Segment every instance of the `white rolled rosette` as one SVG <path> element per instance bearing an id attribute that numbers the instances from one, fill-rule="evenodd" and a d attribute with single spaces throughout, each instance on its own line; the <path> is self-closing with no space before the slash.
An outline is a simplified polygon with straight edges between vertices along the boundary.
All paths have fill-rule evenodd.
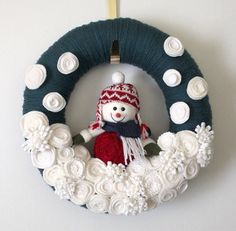
<path id="1" fill-rule="evenodd" d="M 205 79 L 201 77 L 198 76 L 193 78 L 189 81 L 187 88 L 187 93 L 190 98 L 194 100 L 200 100 L 204 98 L 208 93 L 208 85 Z"/>
<path id="2" fill-rule="evenodd" d="M 119 195 L 113 195 L 110 200 L 109 211 L 107 211 L 111 214 L 118 215 L 128 215 L 129 209 L 129 200 L 126 195 L 121 194 Z"/>
<path id="3" fill-rule="evenodd" d="M 173 200 L 174 199 L 177 197 L 177 193 L 176 189 L 172 188 L 168 189 L 164 189 L 159 195 L 159 202 L 161 203 Z"/>
<path id="4" fill-rule="evenodd" d="M 75 157 L 74 149 L 70 147 L 68 147 L 64 148 L 58 149 L 57 154 L 57 159 L 58 163 L 63 164 L 68 161 L 73 159 L 74 155 Z"/>
<path id="5" fill-rule="evenodd" d="M 47 74 L 46 69 L 43 65 L 39 64 L 35 64 L 27 68 L 25 75 L 25 83 L 28 88 L 32 90 L 37 89 L 43 84 L 46 78 Z"/>
<path id="6" fill-rule="evenodd" d="M 101 195 L 93 195 L 90 199 L 86 204 L 87 208 L 93 212 L 98 213 L 103 213 L 108 212 L 109 204 L 109 198 L 107 196 Z"/>
<path id="7" fill-rule="evenodd" d="M 31 158 L 33 166 L 34 166 L 41 169 L 49 168 L 51 166 L 55 163 L 56 156 L 56 152 L 55 148 L 51 148 L 44 151 L 32 152 L 31 153 Z"/>
<path id="8" fill-rule="evenodd" d="M 178 192 L 178 193 L 182 194 L 183 193 L 187 190 L 188 186 L 188 181 L 186 180 L 181 181 L 179 184 L 178 184 L 176 188 Z"/>
<path id="9" fill-rule="evenodd" d="M 175 188 L 179 183 L 180 182 L 184 179 L 183 178 L 182 174 L 178 174 L 178 172 L 174 173 L 173 174 L 172 169 L 168 168 L 165 170 L 161 171 L 160 176 L 161 179 L 163 183 L 163 188 L 166 187 L 171 188 Z"/>
<path id="10" fill-rule="evenodd" d="M 55 186 L 58 179 L 60 179 L 64 177 L 65 175 L 64 169 L 60 166 L 58 165 L 52 165 L 51 167 L 44 169 L 43 174 L 43 178 L 45 182 L 51 186 Z"/>
<path id="11" fill-rule="evenodd" d="M 163 76 L 163 80 L 167 86 L 172 87 L 178 86 L 181 82 L 182 77 L 179 71 L 178 71 L 174 69 L 170 69 L 166 71 Z"/>
<path id="12" fill-rule="evenodd" d="M 83 205 L 87 203 L 92 195 L 94 194 L 94 188 L 92 183 L 85 180 L 80 180 L 82 181 L 77 182 L 75 186 L 74 194 L 71 196 L 70 200 L 74 203 L 78 205 Z"/>
<path id="13" fill-rule="evenodd" d="M 176 144 L 176 137 L 174 133 L 168 132 L 163 133 L 161 136 L 160 135 L 157 141 L 157 143 L 162 150 L 165 150 L 174 149 Z"/>
<path id="14" fill-rule="evenodd" d="M 191 158 L 191 157 L 195 156 L 198 152 L 199 148 L 199 144 L 195 133 L 191 131 L 187 130 L 182 130 L 184 131 L 181 131 L 176 134 L 177 146 L 178 150 L 183 151 L 187 157 Z"/>
<path id="15" fill-rule="evenodd" d="M 57 92 L 51 92 L 44 96 L 42 103 L 45 108 L 49 111 L 54 112 L 58 112 L 62 110 L 66 106 L 66 102 L 62 95 Z"/>
<path id="16" fill-rule="evenodd" d="M 162 188 L 162 183 L 159 175 L 157 171 L 153 170 L 151 171 L 145 176 L 144 177 L 144 183 L 146 190 L 148 194 L 148 195 L 152 197 L 157 195 L 161 190 Z"/>
<path id="17" fill-rule="evenodd" d="M 84 177 L 85 165 L 85 163 L 81 160 L 75 159 L 74 159 L 67 161 L 64 165 L 65 171 L 68 176 L 72 178 L 79 179 L 83 177 Z"/>
<path id="18" fill-rule="evenodd" d="M 194 159 L 196 158 L 192 159 L 186 164 L 183 175 L 184 175 L 185 178 L 189 180 L 194 178 L 198 175 L 200 168 L 199 164 L 198 164 L 196 159 Z"/>
<path id="19" fill-rule="evenodd" d="M 39 129 L 43 126 L 47 127 L 49 124 L 49 122 L 47 116 L 43 113 L 39 111 L 31 111 L 23 115 L 20 121 L 20 127 L 22 131 L 24 137 L 28 139 L 32 134 L 35 131 Z"/>
<path id="20" fill-rule="evenodd" d="M 69 52 L 64 52 L 59 58 L 57 63 L 57 67 L 58 71 L 62 73 L 63 74 L 69 74 L 75 71 L 79 66 L 79 61 L 78 59 L 73 53 Z"/>
<path id="21" fill-rule="evenodd" d="M 77 146 L 73 146 L 74 154 L 75 152 L 75 157 L 86 162 L 91 158 L 91 156 L 87 148 L 82 145 L 75 145 Z"/>
<path id="22" fill-rule="evenodd" d="M 86 169 L 86 177 L 89 181 L 94 182 L 96 182 L 102 178 L 106 173 L 106 167 L 105 163 L 100 160 L 101 159 L 96 158 L 92 158 L 87 162 Z"/>
<path id="23" fill-rule="evenodd" d="M 120 180 L 122 181 L 118 181 L 114 183 L 114 191 L 117 193 L 121 193 L 125 192 L 126 186 L 126 180 Z"/>
<path id="24" fill-rule="evenodd" d="M 172 104 L 169 110 L 170 114 L 170 117 L 172 121 L 176 124 L 182 124 L 189 120 L 190 114 L 190 109 L 188 105 L 184 102 L 181 102 L 181 101 Z"/>
<path id="25" fill-rule="evenodd" d="M 166 54 L 172 57 L 182 56 L 184 52 L 184 48 L 181 42 L 178 38 L 171 36 L 170 36 L 165 40 L 164 45 L 164 50 Z"/>
<path id="26" fill-rule="evenodd" d="M 59 123 L 55 123 L 50 126 L 51 127 L 52 133 L 51 138 L 49 143 L 53 146 L 60 149 L 63 148 L 68 147 L 72 145 L 72 139 L 70 129 L 67 125 Z"/>
<path id="27" fill-rule="evenodd" d="M 114 192 L 114 182 L 110 179 L 105 177 L 105 178 L 102 179 L 96 182 L 94 186 L 95 190 L 98 194 L 101 194 L 107 196 L 111 196 Z"/>

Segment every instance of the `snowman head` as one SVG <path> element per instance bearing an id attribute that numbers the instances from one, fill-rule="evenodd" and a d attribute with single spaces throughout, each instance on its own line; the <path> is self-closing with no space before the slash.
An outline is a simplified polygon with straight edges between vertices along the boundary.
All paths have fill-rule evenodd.
<path id="1" fill-rule="evenodd" d="M 126 122 L 130 120 L 135 120 L 136 116 L 138 113 L 140 108 L 139 101 L 138 93 L 136 89 L 133 85 L 128 83 L 124 83 L 125 77 L 123 73 L 119 72 L 116 72 L 112 75 L 113 85 L 106 87 L 102 92 L 99 99 L 97 107 L 97 114 L 96 112 L 97 121 L 104 121 L 117 123 L 118 122 Z"/>
<path id="2" fill-rule="evenodd" d="M 131 120 L 135 120 L 136 114 L 138 113 L 138 109 L 130 104 L 119 101 L 116 101 L 108 103 L 102 105 L 102 118 L 104 121 L 116 123 L 119 122 L 126 122 Z"/>

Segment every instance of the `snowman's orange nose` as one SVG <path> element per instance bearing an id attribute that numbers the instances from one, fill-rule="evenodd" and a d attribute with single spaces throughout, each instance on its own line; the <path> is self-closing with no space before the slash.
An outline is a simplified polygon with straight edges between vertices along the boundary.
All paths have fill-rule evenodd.
<path id="1" fill-rule="evenodd" d="M 117 113 L 114 115 L 118 118 L 122 117 L 121 116 L 121 113 Z"/>

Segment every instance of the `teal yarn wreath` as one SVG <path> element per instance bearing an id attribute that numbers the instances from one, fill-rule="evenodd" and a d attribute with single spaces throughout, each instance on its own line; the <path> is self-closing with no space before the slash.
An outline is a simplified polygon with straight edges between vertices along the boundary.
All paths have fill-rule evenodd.
<path id="1" fill-rule="evenodd" d="M 94 22 L 74 29 L 66 34 L 51 46 L 40 58 L 37 63 L 44 65 L 47 71 L 47 78 L 40 88 L 33 90 L 26 88 L 24 94 L 23 114 L 32 111 L 40 111 L 44 113 L 48 116 L 50 124 L 57 123 L 65 123 L 65 109 L 56 113 L 46 110 L 42 104 L 43 99 L 45 95 L 51 92 L 57 92 L 61 94 L 67 102 L 74 87 L 78 80 L 89 70 L 97 65 L 110 62 L 110 51 L 112 40 L 119 40 L 121 59 L 121 63 L 131 64 L 142 69 L 152 76 L 160 87 L 165 97 L 166 105 L 168 111 L 173 103 L 180 101 L 186 102 L 190 109 L 190 118 L 184 124 L 177 124 L 170 120 L 170 124 L 169 131 L 176 132 L 183 130 L 194 130 L 197 125 L 204 121 L 207 125 L 212 125 L 212 115 L 209 101 L 207 96 L 200 100 L 194 100 L 189 97 L 186 90 L 189 81 L 196 76 L 203 76 L 197 65 L 186 49 L 181 57 L 171 57 L 166 54 L 163 48 L 163 43 L 170 36 L 153 27 L 132 19 L 126 18 L 118 18 L 118 19 Z M 79 68 L 65 77 L 64 74 L 60 73 L 57 68 L 57 61 L 61 54 L 69 51 L 79 58 Z M 164 83 L 162 77 L 167 69 L 176 69 L 181 73 L 182 77 L 181 84 L 175 87 L 169 87 Z"/>
<path id="2" fill-rule="evenodd" d="M 95 212 L 101 212 L 119 215 L 136 214 L 154 207 L 158 204 L 171 199 L 184 192 L 187 188 L 189 180 L 197 176 L 200 168 L 207 166 L 213 154 L 211 143 L 213 139 L 212 122 L 212 114 L 208 96 L 208 87 L 198 66 L 179 40 L 153 27 L 133 19 L 124 18 L 94 22 L 78 27 L 67 33 L 50 47 L 28 71 L 25 79 L 26 87 L 24 92 L 23 115 L 21 122 L 21 128 L 25 138 L 24 149 L 31 154 L 33 165 L 39 169 L 44 179 L 62 199 L 67 199 L 78 205 L 83 206 Z M 143 171 L 146 175 L 142 174 L 140 183 L 132 174 L 136 174 L 132 167 L 135 163 L 131 161 L 131 165 L 118 165 L 107 162 L 107 165 L 98 158 L 93 158 L 83 145 L 73 145 L 70 131 L 66 123 L 65 114 L 66 106 L 70 98 L 71 93 L 79 79 L 92 68 L 101 64 L 110 63 L 110 53 L 111 45 L 114 40 L 119 40 L 120 58 L 121 62 L 139 67 L 155 79 L 163 93 L 170 120 L 169 131 L 159 137 L 157 143 L 162 150 L 156 155 L 147 157 L 144 162 L 148 167 L 148 171 Z M 135 196 L 125 195 L 113 192 L 104 196 L 103 184 L 99 180 L 106 180 L 105 176 L 95 180 L 96 174 L 89 172 L 93 165 L 103 171 L 117 172 L 122 176 L 127 173 L 122 179 L 128 175 L 130 182 L 127 187 L 131 189 L 140 187 L 140 191 L 136 192 Z M 75 192 L 81 189 L 86 189 L 82 197 Z M 77 147 L 84 156 L 75 156 Z M 59 146 L 57 140 L 63 132 L 63 139 Z M 175 178 L 168 179 L 169 169 Z M 60 66 L 63 57 L 67 57 L 64 63 Z M 60 152 L 66 152 L 64 158 Z M 165 160 L 160 164 L 160 157 Z M 53 174 L 57 175 L 58 179 L 54 179 Z M 141 185 L 133 187 L 136 182 Z M 56 131 L 60 133 L 57 137 Z M 67 157 L 67 161 L 62 160 Z M 125 197 L 123 202 L 121 197 Z"/>

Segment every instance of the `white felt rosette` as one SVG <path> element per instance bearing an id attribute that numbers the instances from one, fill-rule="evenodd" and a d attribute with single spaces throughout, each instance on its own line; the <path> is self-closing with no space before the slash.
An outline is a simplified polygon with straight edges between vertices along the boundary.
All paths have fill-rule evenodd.
<path id="1" fill-rule="evenodd" d="M 72 142 L 72 139 L 70 129 L 67 125 L 59 123 L 55 123 L 50 126 L 52 131 L 52 135 L 50 140 L 50 144 L 55 147 L 60 149 L 63 148 L 71 146 Z"/>
<path id="2" fill-rule="evenodd" d="M 47 116 L 43 113 L 39 111 L 32 111 L 23 115 L 20 121 L 20 127 L 22 131 L 24 137 L 28 139 L 32 134 L 34 132 L 39 129 L 43 126 L 47 127 L 49 124 L 49 122 Z"/>
<path id="3" fill-rule="evenodd" d="M 196 159 L 191 159 L 186 165 L 184 170 L 183 175 L 185 178 L 189 180 L 194 178 L 198 175 L 200 168 L 199 164 L 198 164 Z"/>
<path id="4" fill-rule="evenodd" d="M 57 64 L 57 68 L 59 72 L 66 75 L 71 73 L 75 71 L 79 66 L 79 61 L 78 59 L 73 53 L 69 52 L 64 52 L 59 58 Z"/>
<path id="5" fill-rule="evenodd" d="M 182 56 L 184 52 L 184 48 L 183 45 L 179 39 L 175 37 L 171 36 L 170 36 L 165 40 L 164 45 L 164 49 L 167 55 L 171 56 L 172 57 Z"/>
<path id="6" fill-rule="evenodd" d="M 110 214 L 119 215 L 123 214 L 126 215 L 127 215 L 129 211 L 128 208 L 128 202 L 129 202 L 128 198 L 124 195 L 120 194 L 121 195 L 113 195 L 110 200 L 109 211 Z"/>
<path id="7" fill-rule="evenodd" d="M 159 202 L 161 203 L 173 200 L 174 199 L 177 197 L 177 190 L 173 188 L 169 188 L 171 189 L 164 189 L 159 195 Z"/>
<path id="8" fill-rule="evenodd" d="M 66 106 L 66 102 L 62 95 L 57 92 L 51 92 L 44 96 L 43 101 L 42 103 L 45 108 L 49 111 L 54 112 L 58 112 L 62 110 Z"/>
<path id="9" fill-rule="evenodd" d="M 192 157 L 196 155 L 199 149 L 199 144 L 195 133 L 191 131 L 187 130 L 183 130 L 183 131 L 178 132 L 176 136 L 177 144 L 178 149 L 184 152 L 187 157 Z"/>
<path id="10" fill-rule="evenodd" d="M 109 198 L 107 196 L 101 195 L 93 195 L 90 199 L 87 204 L 86 203 L 87 208 L 96 213 L 103 213 L 108 212 L 109 204 Z"/>
<path id="11" fill-rule="evenodd" d="M 187 88 L 187 93 L 190 98 L 196 100 L 200 100 L 204 98 L 208 93 L 208 85 L 205 79 L 201 77 L 198 76 L 193 78 L 189 81 Z"/>
<path id="12" fill-rule="evenodd" d="M 75 179 L 79 179 L 84 177 L 85 165 L 85 163 L 81 160 L 75 159 L 71 159 L 73 160 L 70 160 L 66 162 L 65 162 L 64 166 L 66 174 L 70 177 Z"/>
<path id="13" fill-rule="evenodd" d="M 88 181 L 84 180 L 83 180 L 76 182 L 74 193 L 71 197 L 70 200 L 74 203 L 79 205 L 83 205 L 87 203 L 92 195 L 94 194 L 94 187 L 92 183 Z"/>
<path id="14" fill-rule="evenodd" d="M 55 148 L 50 148 L 52 149 L 45 150 L 45 151 L 31 152 L 31 158 L 33 166 L 34 166 L 41 169 L 49 168 L 51 166 L 55 163 L 56 156 L 56 152 Z"/>
<path id="15" fill-rule="evenodd" d="M 94 187 L 96 192 L 99 194 L 101 194 L 107 196 L 111 196 L 114 192 L 114 184 L 113 180 L 105 177 L 106 178 L 103 178 L 95 183 Z"/>
<path id="16" fill-rule="evenodd" d="M 106 173 L 106 167 L 105 163 L 101 161 L 102 160 L 95 158 L 93 158 L 89 160 L 86 166 L 86 179 L 87 179 L 92 182 L 96 182 L 100 180 Z"/>
<path id="17" fill-rule="evenodd" d="M 68 147 L 64 148 L 58 149 L 57 154 L 57 160 L 60 164 L 64 164 L 64 163 L 73 159 L 75 155 L 74 150 L 74 149 L 70 147 Z"/>
<path id="18" fill-rule="evenodd" d="M 84 161 L 85 162 L 87 162 L 91 157 L 91 156 L 87 148 L 81 145 L 77 145 L 73 146 L 74 153 L 76 158 L 77 158 Z"/>
<path id="19" fill-rule="evenodd" d="M 166 132 L 159 136 L 159 137 L 157 141 L 157 143 L 162 150 L 165 150 L 174 149 L 176 144 L 176 137 L 174 133 L 168 132 Z"/>
<path id="20" fill-rule="evenodd" d="M 57 165 L 52 165 L 51 167 L 44 169 L 43 174 L 43 178 L 45 182 L 51 186 L 55 186 L 57 181 L 65 176 L 65 174 L 64 170 L 61 166 Z"/>

